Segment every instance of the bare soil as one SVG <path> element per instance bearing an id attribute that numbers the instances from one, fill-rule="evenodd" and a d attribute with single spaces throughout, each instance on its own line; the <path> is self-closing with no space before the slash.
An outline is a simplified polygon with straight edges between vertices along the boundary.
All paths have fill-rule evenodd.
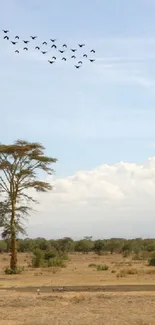
<path id="1" fill-rule="evenodd" d="M 118 255 L 97 256 L 93 254 L 84 255 L 82 254 L 71 254 L 65 268 L 34 269 L 29 266 L 31 258 L 30 254 L 19 254 L 19 265 L 24 267 L 24 273 L 17 275 L 5 275 L 4 270 L 9 264 L 9 256 L 3 253 L 0 257 L 0 325 L 86 325 L 155 325 L 155 267 L 149 267 L 146 261 L 136 261 L 131 258 L 124 258 Z M 96 267 L 90 264 L 102 265 L 105 264 L 110 268 L 106 271 L 97 271 Z M 40 292 L 36 291 L 40 287 Z"/>

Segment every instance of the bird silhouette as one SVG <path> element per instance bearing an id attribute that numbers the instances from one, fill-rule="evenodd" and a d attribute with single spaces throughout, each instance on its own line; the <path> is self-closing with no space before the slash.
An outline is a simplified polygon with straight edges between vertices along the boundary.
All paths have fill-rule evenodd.
<path id="1" fill-rule="evenodd" d="M 46 54 L 48 52 L 44 51 L 40 51 L 43 53 L 41 54 Z"/>
<path id="2" fill-rule="evenodd" d="M 67 48 L 67 45 L 65 44 L 64 43 L 62 47 Z"/>
<path id="3" fill-rule="evenodd" d="M 71 49 L 72 52 L 76 52 L 78 50 L 74 49 Z"/>
<path id="4" fill-rule="evenodd" d="M 58 51 L 63 54 L 65 51 L 61 50 Z"/>
<path id="5" fill-rule="evenodd" d="M 19 53 L 19 50 L 15 50 L 15 53 Z"/>
<path id="6" fill-rule="evenodd" d="M 72 55 L 71 58 L 74 59 L 77 57 L 74 55 Z"/>
<path id="7" fill-rule="evenodd" d="M 62 59 L 62 60 L 66 61 L 67 60 L 64 56 Z"/>
<path id="8" fill-rule="evenodd" d="M 28 41 L 23 40 L 24 43 L 27 44 L 30 42 Z"/>
<path id="9" fill-rule="evenodd" d="M 75 66 L 78 70 L 81 66 L 75 65 Z"/>
<path id="10" fill-rule="evenodd" d="M 10 40 L 9 39 L 9 37 L 8 36 L 4 36 L 3 40 L 4 39 Z"/>
<path id="11" fill-rule="evenodd" d="M 29 48 L 25 47 L 22 49 L 28 51 L 28 49 Z"/>
<path id="12" fill-rule="evenodd" d="M 96 60 L 94 59 L 90 59 L 90 62 L 94 62 Z"/>
<path id="13" fill-rule="evenodd" d="M 12 41 L 10 42 L 14 45 L 18 44 L 16 43 L 18 42 Z"/>
<path id="14" fill-rule="evenodd" d="M 35 40 L 37 37 L 38 36 L 30 36 L 32 40 Z"/>
<path id="15" fill-rule="evenodd" d="M 19 38 L 18 34 L 16 37 L 15 35 L 15 39 L 19 39 Z"/>
<path id="16" fill-rule="evenodd" d="M 47 45 L 47 41 L 46 43 L 45 41 L 41 44 L 46 45 Z"/>
<path id="17" fill-rule="evenodd" d="M 56 61 L 54 61 L 48 60 L 49 63 L 52 64 Z"/>
<path id="18" fill-rule="evenodd" d="M 3 31 L 6 35 L 9 31 L 10 30 L 3 30 Z"/>
<path id="19" fill-rule="evenodd" d="M 95 49 L 94 51 L 93 49 L 89 52 L 94 53 L 95 53 Z"/>
<path id="20" fill-rule="evenodd" d="M 78 44 L 81 49 L 84 45 L 85 47 L 85 44 Z"/>
<path id="21" fill-rule="evenodd" d="M 53 55 L 52 59 L 56 60 L 56 57 L 54 56 Z"/>
<path id="22" fill-rule="evenodd" d="M 40 50 L 40 48 L 41 47 L 37 46 L 34 48 Z"/>
<path id="23" fill-rule="evenodd" d="M 87 54 L 84 54 L 83 57 L 87 58 L 88 57 Z"/>
<path id="24" fill-rule="evenodd" d="M 53 42 L 54 42 L 58 39 L 50 39 L 52 43 Z"/>
<path id="25" fill-rule="evenodd" d="M 82 64 L 84 62 L 80 61 L 79 60 L 78 64 Z"/>
<path id="26" fill-rule="evenodd" d="M 56 50 L 57 47 L 54 43 L 51 47 L 51 48 L 55 48 Z"/>

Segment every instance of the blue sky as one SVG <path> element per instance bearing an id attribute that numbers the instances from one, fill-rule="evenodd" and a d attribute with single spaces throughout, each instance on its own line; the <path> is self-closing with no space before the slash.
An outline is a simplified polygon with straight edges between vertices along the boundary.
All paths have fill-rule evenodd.
<path id="1" fill-rule="evenodd" d="M 21 39 L 27 39 L 32 35 L 39 35 L 36 43 L 30 43 L 28 52 L 22 52 L 23 43 L 19 43 L 20 54 L 15 56 L 13 44 L 3 40 L 3 33 L 0 31 L 0 79 L 1 101 L 1 117 L 0 140 L 4 143 L 10 143 L 19 138 L 43 143 L 46 148 L 47 154 L 58 158 L 58 162 L 55 166 L 56 178 L 52 179 L 54 190 L 46 196 L 42 196 L 38 198 L 41 203 L 38 208 L 38 212 L 30 221 L 28 228 L 29 236 L 45 236 L 50 238 L 54 236 L 68 236 L 81 237 L 87 235 L 98 237 L 135 236 L 153 236 L 155 207 L 154 199 L 155 193 L 155 159 L 149 157 L 155 157 L 155 0 L 97 0 L 93 1 L 49 0 L 7 0 L 0 3 L 0 29 L 10 29 L 10 36 L 12 40 L 18 33 Z M 93 48 L 96 52 L 96 62 L 92 64 L 86 60 L 81 69 L 76 70 L 70 60 L 64 63 L 59 59 L 52 67 L 47 61 L 54 53 L 43 56 L 34 50 L 34 45 L 51 38 L 57 38 L 60 48 L 64 42 L 70 47 L 76 47 L 78 43 L 86 43 L 86 52 Z"/>
<path id="2" fill-rule="evenodd" d="M 48 154 L 57 157 L 59 161 L 55 167 L 57 177 L 70 175 L 81 169 L 90 169 L 102 164 L 113 164 L 120 161 L 135 162 L 141 162 L 154 155 L 155 149 L 155 43 L 155 1 L 147 0 L 119 0 L 115 0 L 75 1 L 29 0 L 25 1 L 17 0 L 8 0 L 2 2 L 0 6 L 0 29 L 10 29 L 12 38 L 18 33 L 22 39 L 28 38 L 30 34 L 38 35 L 38 41 L 47 40 L 52 37 L 58 39 L 59 44 L 65 43 L 74 48 L 78 42 L 85 42 L 88 49 L 96 48 L 96 62 L 92 64 L 85 64 L 80 70 L 76 70 L 70 63 L 58 63 L 51 67 L 42 56 L 32 51 L 15 56 L 13 45 L 4 41 L 1 32 L 0 45 L 0 64 L 1 104 L 1 142 L 11 142 L 18 138 L 39 141 L 45 145 Z"/>

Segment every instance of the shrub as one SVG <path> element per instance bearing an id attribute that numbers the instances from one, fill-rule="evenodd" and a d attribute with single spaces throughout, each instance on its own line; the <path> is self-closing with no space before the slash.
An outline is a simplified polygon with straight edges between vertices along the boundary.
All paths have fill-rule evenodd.
<path id="1" fill-rule="evenodd" d="M 6 268 L 5 268 L 4 272 L 6 273 L 4 274 L 10 275 L 15 274 L 19 274 L 23 272 L 24 271 L 24 267 L 17 267 L 16 269 L 12 269 L 8 267 Z"/>
<path id="2" fill-rule="evenodd" d="M 49 259 L 48 263 L 48 267 L 63 267 L 61 268 L 65 267 L 66 267 L 66 266 L 63 260 L 59 257 L 57 257 Z"/>
<path id="3" fill-rule="evenodd" d="M 45 255 L 43 251 L 38 248 L 36 248 L 33 253 L 34 255 L 32 258 L 32 267 L 38 268 L 40 267 L 44 267 L 46 263 L 45 258 L 44 260 L 45 256 Z"/>
<path id="4" fill-rule="evenodd" d="M 97 265 L 93 263 L 92 263 L 87 266 L 89 267 L 96 267 Z"/>
<path id="5" fill-rule="evenodd" d="M 106 271 L 110 268 L 106 265 L 97 265 L 96 269 L 98 270 L 96 271 Z"/>
<path id="6" fill-rule="evenodd" d="M 155 266 L 155 255 L 153 255 L 148 262 L 148 265 L 151 266 Z"/>
<path id="7" fill-rule="evenodd" d="M 36 248 L 33 253 L 34 255 L 32 259 L 32 267 L 38 268 L 41 267 L 65 267 L 64 259 L 65 260 L 69 259 L 68 258 L 68 256 L 66 254 L 62 253 L 58 253 L 55 249 L 47 251 L 43 251 L 38 248 Z"/>
<path id="8" fill-rule="evenodd" d="M 68 255 L 65 253 L 59 253 L 58 257 L 59 256 L 62 260 L 68 260 Z"/>
<path id="9" fill-rule="evenodd" d="M 52 259 L 50 258 L 55 258 L 57 255 L 58 254 L 56 250 L 48 250 L 50 251 L 46 251 L 44 255 L 44 259 L 47 260 Z"/>

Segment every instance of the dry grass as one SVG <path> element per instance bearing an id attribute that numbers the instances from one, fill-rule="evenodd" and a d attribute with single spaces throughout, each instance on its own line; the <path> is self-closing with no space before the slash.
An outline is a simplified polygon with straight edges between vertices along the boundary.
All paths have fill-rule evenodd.
<path id="1" fill-rule="evenodd" d="M 9 293 L 5 292 L 1 292 L 0 301 L 0 324 L 4 325 L 79 325 L 85 324 L 86 325 L 91 325 L 95 324 L 100 325 L 104 324 L 105 325 L 151 325 L 155 324 L 154 316 L 155 304 L 155 293 L 131 294 L 118 293 L 112 294 L 101 293 L 89 294 L 80 294 L 71 293 L 69 294 L 63 293 L 59 295 L 51 294 L 42 294 L 38 296 L 35 294 L 18 294 L 14 292 L 10 292 Z"/>
<path id="2" fill-rule="evenodd" d="M 155 307 L 155 293 L 74 293 L 68 293 L 62 292 L 58 294 L 54 293 L 36 295 L 36 293 L 18 293 L 14 291 L 10 291 L 0 290 L 0 325 L 70 325 L 95 325 L 93 324 L 102 325 L 155 325 L 154 315 Z M 25 271 L 19 275 L 13 275 L 9 276 L 4 274 L 4 267 L 8 266 L 9 262 L 9 256 L 5 255 L 0 255 L 0 287 L 17 285 L 18 286 L 35 285 L 39 286 L 46 285 L 93 285 L 116 284 L 155 284 L 155 267 L 148 267 L 146 261 L 138 261 L 123 257 L 119 255 L 113 255 L 99 256 L 91 254 L 86 255 L 80 254 L 71 254 L 66 268 L 34 269 L 27 267 L 30 263 L 30 256 L 26 254 L 19 254 L 19 265 L 25 267 Z M 105 272 L 98 272 L 95 267 L 89 267 L 90 264 L 103 265 L 108 265 L 109 269 Z"/>
<path id="3" fill-rule="evenodd" d="M 15 285 L 20 286 L 31 285 L 56 285 L 60 286 L 67 285 L 86 285 L 131 284 L 155 284 L 155 267 L 148 267 L 146 261 L 138 261 L 127 258 L 124 258 L 120 255 L 111 255 L 99 256 L 92 254 L 84 255 L 86 254 L 71 254 L 69 260 L 67 263 L 67 267 L 62 269 L 58 268 L 40 269 L 33 269 L 29 267 L 30 263 L 30 255 L 26 254 L 19 254 L 19 265 L 25 267 L 25 271 L 19 275 L 13 275 L 9 276 L 4 274 L 4 268 L 9 265 L 9 256 L 3 253 L 0 257 L 0 286 L 11 286 Z M 99 265 L 108 265 L 109 269 L 105 272 L 98 272 L 95 267 L 89 267 L 90 264 Z"/>

